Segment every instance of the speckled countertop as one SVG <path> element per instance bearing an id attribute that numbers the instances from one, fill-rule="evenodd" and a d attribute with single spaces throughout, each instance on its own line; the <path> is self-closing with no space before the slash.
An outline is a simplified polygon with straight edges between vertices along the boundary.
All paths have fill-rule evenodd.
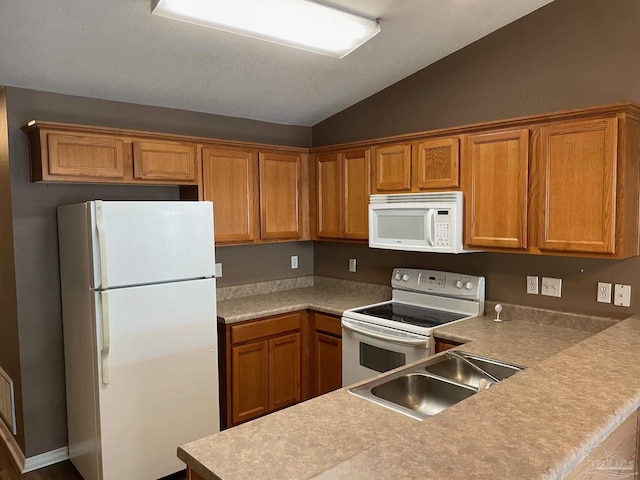
<path id="1" fill-rule="evenodd" d="M 632 317 L 597 333 L 516 320 L 496 324 L 490 317 L 481 317 L 446 327 L 441 333 L 452 339 L 473 341 L 458 348 L 529 366 L 526 370 L 422 422 L 414 420 L 353 396 L 342 389 L 186 445 L 179 449 L 178 456 L 206 479 L 286 478 L 359 479 L 560 479 L 581 461 L 640 404 L 640 317 Z"/>
<path id="2" fill-rule="evenodd" d="M 391 288 L 387 286 L 357 282 L 324 279 L 316 276 L 315 284 L 310 287 L 293 289 L 279 292 L 254 295 L 218 301 L 218 315 L 223 323 L 232 323 L 299 310 L 310 309 L 336 315 L 341 315 L 343 311 L 347 309 L 385 301 L 391 299 Z"/>

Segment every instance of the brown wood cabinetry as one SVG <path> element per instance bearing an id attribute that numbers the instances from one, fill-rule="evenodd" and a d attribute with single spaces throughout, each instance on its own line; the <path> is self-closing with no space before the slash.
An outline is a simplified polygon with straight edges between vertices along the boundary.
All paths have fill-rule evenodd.
<path id="1" fill-rule="evenodd" d="M 540 128 L 539 188 L 540 194 L 538 223 L 539 239 L 539 249 L 544 250 L 604 253 L 614 253 L 615 241 L 616 206 L 617 136 L 617 117 L 553 124 Z"/>
<path id="2" fill-rule="evenodd" d="M 32 181 L 61 182 L 149 184 L 198 185 L 199 180 L 199 159 L 195 142 L 171 140 L 159 134 L 149 139 L 144 132 L 140 132 L 44 122 L 33 122 L 22 128 L 29 137 Z"/>
<path id="3" fill-rule="evenodd" d="M 260 235 L 262 239 L 301 239 L 303 235 L 302 224 L 302 173 L 303 167 L 302 156 L 297 154 L 275 153 L 260 153 L 259 158 L 260 225 Z"/>
<path id="4" fill-rule="evenodd" d="M 408 143 L 381 146 L 374 149 L 373 183 L 372 189 L 373 193 L 405 193 L 456 188 L 459 184 L 459 139 L 455 137 L 429 139 Z"/>
<path id="5" fill-rule="evenodd" d="M 466 193 L 465 244 L 470 247 L 493 247 L 523 249 L 527 248 L 527 208 L 529 153 L 529 129 L 525 129 L 491 132 L 467 136 L 463 166 L 464 170 L 464 184 L 463 189 Z"/>
<path id="6" fill-rule="evenodd" d="M 589 256 L 607 258 L 624 258 L 638 254 L 638 190 L 640 174 L 640 124 L 637 117 L 620 113 L 606 116 L 590 116 L 530 125 L 520 129 L 484 132 L 467 136 L 462 158 L 462 183 L 465 196 L 465 246 L 469 248 L 534 253 Z"/>
<path id="7" fill-rule="evenodd" d="M 354 240 L 366 240 L 368 236 L 368 207 L 370 191 L 370 149 L 360 149 L 343 152 L 320 155 L 316 157 L 316 237 L 321 238 L 347 239 Z"/>
<path id="8" fill-rule="evenodd" d="M 221 326 L 220 330 L 221 372 L 221 385 L 224 385 L 221 397 L 223 425 L 232 426 L 294 404 L 302 399 L 302 349 L 303 311 L 286 314 L 237 324 Z"/>
<path id="9" fill-rule="evenodd" d="M 462 345 L 463 343 L 456 342 L 451 340 L 447 340 L 436 337 L 435 338 L 435 353 L 439 353 L 458 346 Z"/>
<path id="10" fill-rule="evenodd" d="M 202 154 L 203 166 L 202 185 L 203 199 L 213 201 L 214 207 L 215 243 L 252 242 L 257 239 L 256 232 L 258 231 L 257 216 L 258 209 L 257 180 L 258 171 L 257 154 L 246 150 L 236 150 L 205 147 Z"/>
<path id="11" fill-rule="evenodd" d="M 311 350 L 312 356 L 311 376 L 314 381 L 311 387 L 311 391 L 314 396 L 321 395 L 342 387 L 342 335 L 340 317 L 314 312 L 311 314 L 312 330 L 312 346 Z"/>
<path id="12" fill-rule="evenodd" d="M 133 141 L 133 164 L 134 178 L 142 180 L 182 181 L 186 183 L 196 183 L 198 179 L 198 165 L 197 148 L 195 144 L 187 143 L 165 142 Z"/>

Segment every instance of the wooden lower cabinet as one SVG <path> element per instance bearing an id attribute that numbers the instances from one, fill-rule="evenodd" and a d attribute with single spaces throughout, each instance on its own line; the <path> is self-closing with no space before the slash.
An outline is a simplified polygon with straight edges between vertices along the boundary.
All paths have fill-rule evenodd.
<path id="1" fill-rule="evenodd" d="M 458 346 L 462 345 L 462 343 L 456 342 L 454 341 L 441 339 L 437 337 L 435 337 L 435 353 L 439 353 Z"/>
<path id="2" fill-rule="evenodd" d="M 342 350 L 340 317 L 306 310 L 227 325 L 219 324 L 221 405 L 221 428 L 228 428 L 295 404 L 301 401 L 341 388 L 341 364 Z"/>
<path id="3" fill-rule="evenodd" d="M 221 403 L 221 424 L 225 427 L 233 426 L 294 404 L 302 399 L 302 333 L 306 312 L 300 311 L 241 323 L 221 326 L 220 353 Z"/>
<path id="4" fill-rule="evenodd" d="M 315 312 L 311 312 L 309 321 L 312 325 L 312 359 L 311 372 L 312 382 L 311 391 L 314 396 L 321 395 L 342 387 L 342 346 L 340 317 Z"/>
<path id="5" fill-rule="evenodd" d="M 186 480 L 204 480 L 204 477 L 203 477 L 197 473 L 192 469 L 189 467 L 187 467 L 187 473 Z"/>

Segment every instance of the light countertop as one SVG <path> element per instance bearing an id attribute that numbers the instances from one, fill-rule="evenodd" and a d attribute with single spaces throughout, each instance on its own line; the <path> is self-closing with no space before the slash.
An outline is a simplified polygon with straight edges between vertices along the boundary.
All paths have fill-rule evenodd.
<path id="1" fill-rule="evenodd" d="M 441 332 L 450 339 L 473 340 L 459 349 L 528 366 L 526 370 L 422 422 L 417 421 L 351 395 L 342 389 L 180 447 L 177 455 L 206 479 L 286 478 L 291 479 L 323 478 L 330 479 L 410 478 L 431 479 L 560 479 L 582 460 L 640 405 L 640 317 L 633 317 L 597 333 L 516 320 L 496 324 L 488 315 L 449 326 Z"/>

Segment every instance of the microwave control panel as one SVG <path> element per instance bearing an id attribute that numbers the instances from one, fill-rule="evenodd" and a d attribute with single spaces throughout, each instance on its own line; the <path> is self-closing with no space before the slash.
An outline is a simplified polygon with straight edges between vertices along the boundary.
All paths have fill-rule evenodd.
<path id="1" fill-rule="evenodd" d="M 435 217 L 435 246 L 440 247 L 449 247 L 451 242 L 451 216 L 449 210 L 437 210 Z"/>

